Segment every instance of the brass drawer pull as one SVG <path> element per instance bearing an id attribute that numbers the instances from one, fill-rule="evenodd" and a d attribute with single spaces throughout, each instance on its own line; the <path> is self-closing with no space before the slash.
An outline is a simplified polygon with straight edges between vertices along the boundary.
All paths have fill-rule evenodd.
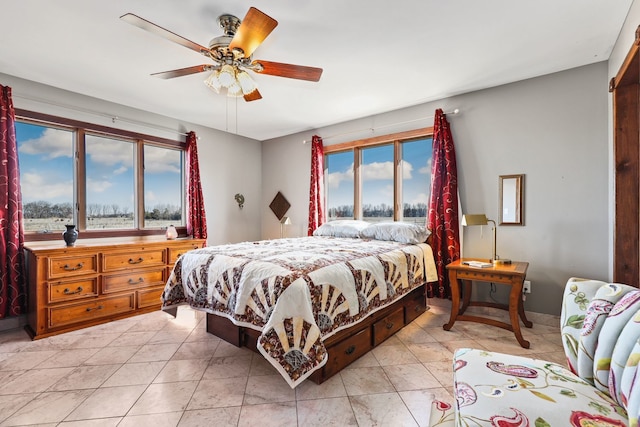
<path id="1" fill-rule="evenodd" d="M 78 286 L 78 287 L 75 291 L 71 291 L 69 288 L 65 288 L 62 292 L 66 295 L 71 295 L 80 293 L 83 291 L 83 287 L 82 286 Z"/>
<path id="2" fill-rule="evenodd" d="M 392 322 L 386 322 L 386 325 L 385 325 L 388 330 L 392 329 L 394 325 L 394 323 Z"/>
<path id="3" fill-rule="evenodd" d="M 136 260 L 135 260 L 131 258 L 128 260 L 129 264 L 138 264 L 144 261 L 145 260 L 141 257 L 140 257 Z"/>
<path id="4" fill-rule="evenodd" d="M 78 270 L 82 268 L 84 264 L 81 262 L 74 267 L 71 266 L 67 264 L 64 265 L 63 268 L 66 271 L 73 271 Z"/>
<path id="5" fill-rule="evenodd" d="M 136 282 L 134 279 L 129 279 L 128 282 L 130 284 L 137 284 L 142 283 L 144 282 L 144 278 L 140 277 Z"/>
<path id="6" fill-rule="evenodd" d="M 419 305 L 416 305 L 414 309 L 416 311 L 414 312 L 419 312 L 424 311 L 424 307 L 422 305 L 418 304 Z"/>
<path id="7" fill-rule="evenodd" d="M 89 312 L 93 310 L 100 310 L 104 308 L 102 307 L 104 306 L 100 305 L 94 308 L 86 308 L 86 311 Z"/>
<path id="8" fill-rule="evenodd" d="M 345 354 L 350 355 L 356 350 L 356 346 L 355 345 L 351 345 L 345 350 Z"/>

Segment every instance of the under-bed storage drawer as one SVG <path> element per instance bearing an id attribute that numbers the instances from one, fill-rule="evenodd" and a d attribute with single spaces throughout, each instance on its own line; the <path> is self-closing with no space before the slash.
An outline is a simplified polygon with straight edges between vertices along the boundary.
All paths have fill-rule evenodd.
<path id="1" fill-rule="evenodd" d="M 404 307 L 400 306 L 387 316 L 377 321 L 373 325 L 373 346 L 376 346 L 398 331 L 405 325 L 404 320 Z"/>
<path id="2" fill-rule="evenodd" d="M 408 295 L 404 299 L 403 303 L 405 310 L 405 324 L 409 324 L 427 310 L 426 301 L 426 297 L 421 288 L 419 290 L 413 291 Z"/>
<path id="3" fill-rule="evenodd" d="M 371 327 L 367 327 L 362 330 L 351 337 L 337 343 L 328 349 L 328 360 L 326 364 L 323 368 L 323 377 L 327 378 L 333 375 L 372 349 L 371 331 Z"/>

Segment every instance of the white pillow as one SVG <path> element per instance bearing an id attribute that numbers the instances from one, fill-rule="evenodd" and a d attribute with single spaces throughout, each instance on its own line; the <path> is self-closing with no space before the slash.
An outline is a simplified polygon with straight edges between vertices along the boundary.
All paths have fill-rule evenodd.
<path id="1" fill-rule="evenodd" d="M 361 231 L 360 237 L 378 240 L 396 241 L 396 242 L 413 244 L 422 243 L 426 241 L 430 234 L 430 231 L 426 229 L 426 227 L 410 223 L 396 222 L 381 222 L 370 224 L 368 227 Z"/>
<path id="2" fill-rule="evenodd" d="M 357 220 L 333 220 L 325 223 L 316 229 L 313 233 L 314 236 L 341 237 L 344 238 L 360 238 L 360 232 L 370 225 L 368 222 Z"/>

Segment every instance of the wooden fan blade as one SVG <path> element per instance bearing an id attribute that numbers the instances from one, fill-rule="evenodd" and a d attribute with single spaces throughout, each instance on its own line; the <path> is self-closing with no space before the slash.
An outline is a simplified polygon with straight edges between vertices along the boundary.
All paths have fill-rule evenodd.
<path id="1" fill-rule="evenodd" d="M 209 51 L 209 49 L 201 45 L 191 41 L 164 28 L 157 25 L 134 14 L 128 13 L 119 18 L 142 29 L 150 32 L 202 54 L 207 55 Z"/>
<path id="2" fill-rule="evenodd" d="M 169 79 L 188 75 L 202 72 L 209 71 L 216 68 L 210 65 L 205 64 L 201 65 L 195 66 L 185 68 L 172 70 L 169 71 L 154 73 L 150 75 L 157 77 L 164 79 Z"/>
<path id="3" fill-rule="evenodd" d="M 251 7 L 242 21 L 229 46 L 230 51 L 236 48 L 242 49 L 246 58 L 250 57 L 255 50 L 266 38 L 279 23 L 275 20 L 254 7 Z"/>
<path id="4" fill-rule="evenodd" d="M 244 96 L 245 101 L 249 102 L 261 99 L 263 98 L 257 88 L 254 91 L 249 94 L 245 95 Z"/>
<path id="5" fill-rule="evenodd" d="M 253 70 L 259 73 L 289 78 L 318 82 L 324 69 L 320 68 L 310 67 L 268 61 L 258 60 L 253 62 L 253 64 L 259 63 L 263 68 L 261 71 Z"/>

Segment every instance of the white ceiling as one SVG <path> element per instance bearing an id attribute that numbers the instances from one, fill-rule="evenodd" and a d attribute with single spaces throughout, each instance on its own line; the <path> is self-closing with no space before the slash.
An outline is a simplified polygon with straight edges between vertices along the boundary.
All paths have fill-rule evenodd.
<path id="1" fill-rule="evenodd" d="M 232 131 L 260 141 L 566 69 L 607 60 L 633 0 L 548 0 L 526 1 L 502 0 L 304 0 L 212 0 L 58 0 L 54 2 L 38 0 L 2 1 L 0 33 L 0 72 L 213 128 Z M 318 83 L 254 74 L 264 99 L 248 103 L 216 94 L 203 84 L 206 73 L 166 80 L 150 77 L 151 73 L 208 63 L 204 56 L 118 19 L 129 11 L 204 46 L 221 33 L 216 17 L 228 12 L 242 19 L 251 5 L 276 19 L 280 23 L 254 54 L 254 58 L 324 68 L 324 73 Z M 227 109 L 237 115 L 237 127 L 227 119 Z"/>

